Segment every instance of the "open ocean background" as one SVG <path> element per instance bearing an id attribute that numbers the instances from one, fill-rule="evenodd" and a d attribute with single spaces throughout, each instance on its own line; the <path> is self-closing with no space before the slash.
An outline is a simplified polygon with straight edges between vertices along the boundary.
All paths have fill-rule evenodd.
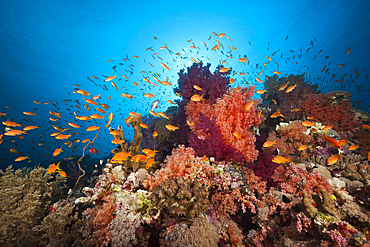
<path id="1" fill-rule="evenodd" d="M 233 70 L 246 72 L 245 80 L 251 84 L 258 84 L 257 89 L 263 89 L 262 85 L 254 79 L 268 61 L 265 55 L 270 56 L 276 51 L 273 57 L 278 64 L 269 64 L 263 75 L 273 76 L 273 70 L 279 70 L 283 76 L 291 74 L 306 74 L 306 80 L 318 85 L 321 91 L 326 92 L 338 90 L 350 91 L 354 105 L 368 112 L 370 103 L 370 85 L 368 76 L 370 71 L 370 2 L 365 0 L 347 1 L 145 1 L 32 1 L 7 0 L 0 3 L 0 83 L 1 87 L 0 112 L 7 114 L 0 121 L 10 120 L 27 125 L 36 125 L 40 127 L 27 133 L 23 139 L 5 136 L 0 148 L 0 168 L 4 169 L 11 164 L 16 168 L 27 166 L 32 167 L 39 164 L 46 167 L 51 163 L 74 155 L 78 157 L 82 156 L 82 139 L 93 138 L 96 134 L 84 131 L 88 126 L 97 125 L 104 126 L 108 120 L 108 114 L 113 111 L 114 117 L 111 125 L 115 128 L 119 125 L 123 125 L 125 136 L 132 140 L 133 128 L 127 128 L 123 120 L 129 116 L 129 112 L 134 111 L 144 115 L 149 113 L 151 103 L 156 99 L 161 100 L 157 108 L 163 112 L 171 105 L 165 101 L 179 99 L 172 90 L 177 86 L 178 71 L 193 64 L 190 57 L 211 63 L 211 72 L 215 69 L 221 59 L 225 60 L 229 45 L 238 49 L 233 50 L 234 60 L 228 59 L 229 64 Z M 94 96 L 101 94 L 99 102 L 109 105 L 103 120 L 98 119 L 86 122 L 75 120 L 73 111 L 87 116 L 97 112 L 92 104 L 90 112 L 85 109 L 83 95 L 75 94 L 74 83 Z M 52 125 L 68 128 L 68 121 L 82 125 L 71 138 L 81 140 L 69 148 L 63 145 L 63 152 L 57 157 L 52 156 L 53 151 L 65 142 L 51 138 L 49 134 L 56 132 Z M 94 144 L 99 153 L 87 157 L 87 162 L 97 163 L 99 159 L 111 157 L 110 152 L 114 148 L 107 128 L 102 128 Z M 144 82 L 142 71 L 158 73 L 163 81 L 168 76 L 173 86 L 151 86 Z M 224 45 L 224 54 L 210 50 L 216 43 L 212 32 L 224 33 L 232 39 L 219 39 Z M 119 92 L 108 82 L 104 82 L 104 77 L 116 75 Z M 50 121 L 50 111 L 60 112 L 62 117 L 57 123 Z M 250 64 L 239 63 L 236 59 L 245 55 L 249 58 Z M 13 161 L 20 155 L 31 157 L 21 162 Z M 119 96 L 123 93 L 134 95 L 133 100 Z M 156 94 L 155 98 L 144 98 L 143 93 Z M 166 71 L 159 65 L 164 62 L 172 71 Z M 239 78 L 233 86 L 247 84 Z M 24 115 L 23 111 L 36 113 L 35 117 Z M 200 49 L 194 50 L 189 48 L 193 42 Z M 0 133 L 5 133 L 5 126 L 1 124 Z M 183 57 L 175 59 L 177 51 Z M 11 147 L 20 154 L 10 152 Z M 168 49 L 160 50 L 166 44 Z M 337 64 L 346 64 L 340 68 Z M 133 82 L 141 84 L 136 87 Z M 113 69 L 116 65 L 117 74 Z M 350 53 L 345 53 L 351 47 Z"/>

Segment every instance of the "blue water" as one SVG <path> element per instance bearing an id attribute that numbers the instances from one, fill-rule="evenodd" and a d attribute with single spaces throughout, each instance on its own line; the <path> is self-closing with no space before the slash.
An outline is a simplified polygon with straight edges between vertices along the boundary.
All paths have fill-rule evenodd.
<path id="1" fill-rule="evenodd" d="M 171 105 L 165 101 L 179 99 L 172 90 L 177 84 L 179 70 L 192 64 L 190 57 L 212 63 L 212 72 L 221 60 L 227 59 L 226 55 L 210 50 L 217 43 L 211 32 L 226 33 L 232 40 L 221 38 L 225 53 L 231 45 L 238 49 L 232 52 L 235 58 L 246 55 L 251 61 L 249 65 L 239 63 L 236 58 L 227 60 L 233 70 L 246 73 L 245 79 L 251 84 L 258 84 L 258 89 L 263 89 L 263 85 L 254 80 L 269 56 L 278 51 L 274 57 L 279 66 L 269 63 L 263 75 L 272 75 L 273 70 L 280 71 L 283 75 L 307 73 L 306 79 L 319 84 L 319 89 L 325 92 L 341 89 L 351 91 L 353 101 L 363 101 L 358 108 L 367 111 L 370 104 L 369 94 L 370 45 L 370 3 L 366 1 L 204 1 L 87 1 L 21 1 L 13 0 L 0 3 L 0 81 L 1 85 L 0 112 L 8 114 L 1 121 L 10 120 L 29 125 L 37 125 L 41 128 L 29 131 L 23 140 L 16 137 L 3 136 L 4 141 L 0 146 L 0 167 L 4 168 L 13 163 L 14 167 L 33 166 L 41 162 L 44 166 L 74 154 L 81 156 L 83 146 L 81 142 L 73 145 L 76 149 L 63 146 L 63 152 L 57 157 L 52 156 L 53 151 L 63 145 L 64 141 L 52 139 L 49 135 L 54 132 L 49 111 L 62 112 L 58 126 L 66 129 L 68 121 L 82 125 L 72 139 L 93 138 L 96 132 L 88 133 L 84 129 L 91 125 L 105 126 L 109 112 L 115 114 L 111 126 L 123 125 L 126 138 L 132 139 L 133 128 L 127 128 L 122 119 L 127 118 L 131 110 L 147 115 L 153 99 L 160 99 L 159 110 L 164 111 Z M 104 120 L 96 120 L 84 123 L 74 118 L 74 111 L 80 110 L 79 115 L 90 115 L 96 112 L 93 105 L 88 113 L 83 107 L 83 96 L 73 93 L 75 84 L 81 85 L 80 89 L 86 90 L 93 96 L 101 94 L 99 102 L 108 104 L 110 108 L 106 111 Z M 99 153 L 91 156 L 97 159 L 108 155 L 115 146 L 110 143 L 111 137 L 106 128 L 102 128 L 94 144 Z M 162 81 L 168 76 L 173 86 L 150 86 L 142 80 L 142 71 L 160 73 Z M 117 92 L 109 82 L 104 82 L 104 76 L 116 75 L 115 82 L 119 88 L 126 87 Z M 13 161 L 20 155 L 25 156 L 30 155 L 30 159 L 20 162 Z M 177 57 L 168 51 L 181 52 L 183 59 L 173 60 Z M 134 99 L 120 98 L 121 92 L 133 95 Z M 156 94 L 155 98 L 146 99 L 142 92 Z M 22 111 L 36 112 L 37 116 L 25 116 Z M 171 71 L 163 70 L 159 62 L 167 64 Z M 247 85 L 239 78 L 234 85 Z M 193 43 L 200 48 L 193 51 L 189 48 Z M 74 108 L 76 98 L 80 101 L 80 108 Z M 15 148 L 20 154 L 10 153 L 9 148 Z M 152 54 L 156 52 L 161 53 L 153 59 Z M 325 65 L 329 73 L 321 72 Z M 347 56 L 344 52 L 353 47 Z M 204 47 L 203 40 L 208 45 L 208 50 Z M 111 68 L 117 65 L 117 73 Z M 360 76 L 353 74 L 356 68 Z M 140 86 L 134 86 L 132 82 L 138 82 Z M 6 131 L 2 124 L 0 132 Z M 126 81 L 121 75 L 131 78 Z M 168 49 L 160 50 L 166 44 Z M 333 82 L 344 78 L 343 82 Z M 33 101 L 43 102 L 36 105 Z M 103 89 L 104 84 L 109 90 Z M 336 66 L 345 63 L 343 67 Z M 128 61 L 121 60 L 129 57 Z M 99 80 L 93 79 L 95 75 Z"/>

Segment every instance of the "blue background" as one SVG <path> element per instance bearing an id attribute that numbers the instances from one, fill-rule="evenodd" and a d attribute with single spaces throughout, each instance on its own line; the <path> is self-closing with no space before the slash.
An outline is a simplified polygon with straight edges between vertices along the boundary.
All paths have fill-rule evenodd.
<path id="1" fill-rule="evenodd" d="M 74 144 L 75 149 L 63 148 L 63 153 L 54 158 L 51 153 L 62 145 L 64 141 L 52 139 L 49 135 L 54 132 L 48 111 L 61 111 L 63 117 L 56 126 L 66 128 L 68 122 L 74 122 L 83 126 L 73 138 L 93 138 L 95 133 L 86 133 L 85 128 L 91 125 L 105 125 L 108 113 L 114 112 L 113 127 L 123 124 L 126 138 L 132 138 L 133 128 L 127 128 L 122 119 L 127 118 L 131 110 L 147 115 L 153 99 L 160 99 L 159 110 L 164 111 L 170 105 L 166 101 L 178 98 L 173 92 L 173 87 L 165 86 L 152 87 L 143 81 L 143 71 L 161 74 L 162 81 L 167 77 L 176 86 L 178 71 L 192 64 L 191 57 L 211 63 L 212 72 L 221 60 L 227 59 L 225 55 L 204 47 L 203 40 L 210 49 L 217 43 L 211 32 L 228 34 L 232 41 L 225 38 L 219 39 L 224 45 L 224 53 L 229 45 L 238 48 L 232 53 L 235 58 L 226 60 L 235 71 L 247 73 L 245 79 L 251 84 L 258 84 L 257 89 L 263 89 L 263 85 L 255 82 L 256 76 L 273 52 L 278 51 L 274 57 L 279 66 L 270 62 L 262 75 L 272 75 L 273 70 L 281 71 L 282 75 L 309 73 L 306 79 L 319 84 L 319 88 L 325 92 L 341 89 L 351 91 L 353 101 L 364 100 L 359 108 L 367 111 L 370 103 L 369 84 L 370 5 L 368 1 L 169 1 L 24 1 L 11 0 L 0 3 L 0 81 L 1 85 L 0 112 L 8 114 L 1 121 L 10 120 L 29 125 L 39 125 L 39 129 L 29 131 L 24 140 L 14 137 L 4 136 L 0 149 L 1 169 L 11 164 L 17 167 L 38 165 L 40 161 L 46 165 L 73 154 L 81 156 L 83 143 Z M 81 103 L 80 115 L 90 115 L 96 111 L 87 112 L 83 107 L 84 101 L 81 95 L 74 94 L 74 84 L 78 84 L 92 95 L 102 94 L 100 102 L 110 106 L 105 115 L 105 119 L 82 123 L 74 118 L 73 112 L 80 109 L 73 107 L 75 98 Z M 96 158 L 108 155 L 114 146 L 105 127 L 100 133 L 94 145 L 100 151 Z M 111 76 L 116 74 L 111 68 L 117 65 L 117 77 L 130 76 L 129 80 L 114 80 L 119 88 L 126 87 L 117 92 L 109 82 L 104 84 L 104 76 Z M 24 156 L 30 155 L 31 159 L 21 162 L 13 162 L 20 155 L 9 152 L 9 148 L 14 148 Z M 170 51 L 182 53 L 182 58 L 176 59 L 176 55 L 160 49 L 165 43 Z M 235 57 L 248 56 L 250 64 L 240 64 Z M 120 97 L 121 92 L 134 95 L 133 100 Z M 156 98 L 146 99 L 142 92 L 156 94 Z M 160 66 L 160 62 L 167 64 L 172 70 L 167 72 Z M 37 116 L 24 116 L 23 111 L 36 112 Z M 240 77 L 233 86 L 246 85 Z M 190 49 L 192 42 L 200 48 L 196 50 Z M 155 59 L 151 56 L 155 51 L 160 53 Z M 321 72 L 325 65 L 329 72 Z M 33 100 L 44 102 L 38 106 Z M 356 68 L 359 74 L 358 79 L 354 73 Z M 4 132 L 5 126 L 1 125 L 0 132 Z M 346 55 L 345 53 L 350 47 L 354 48 Z M 134 86 L 132 82 L 139 82 L 140 86 Z M 97 76 L 99 80 L 92 79 L 92 75 Z M 345 67 L 336 67 L 345 62 Z M 87 81 L 87 76 L 96 82 Z M 344 82 L 333 82 L 343 78 Z M 105 84 L 109 90 L 102 90 Z M 41 147 L 38 142 L 45 142 Z M 66 103 L 65 99 L 73 100 Z M 128 61 L 121 60 L 129 57 Z M 326 81 L 327 87 L 323 90 Z M 146 49 L 152 47 L 153 51 Z M 354 83 L 350 78 L 351 73 Z"/>

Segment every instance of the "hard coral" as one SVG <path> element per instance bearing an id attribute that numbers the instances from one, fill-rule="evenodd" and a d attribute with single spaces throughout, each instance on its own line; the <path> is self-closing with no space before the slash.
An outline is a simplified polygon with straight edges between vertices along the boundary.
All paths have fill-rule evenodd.
<path id="1" fill-rule="evenodd" d="M 209 207 L 208 192 L 207 188 L 202 185 L 198 180 L 192 179 L 184 179 L 183 177 L 179 177 L 171 180 L 168 180 L 155 187 L 154 188 L 150 197 L 153 206 L 157 207 L 159 209 L 164 213 L 181 221 L 192 219 L 207 211 Z"/>

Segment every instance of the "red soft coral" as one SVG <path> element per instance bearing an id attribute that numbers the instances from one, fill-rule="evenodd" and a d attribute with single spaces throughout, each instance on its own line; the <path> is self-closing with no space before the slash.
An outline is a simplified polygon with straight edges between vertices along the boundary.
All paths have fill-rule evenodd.
<path id="1" fill-rule="evenodd" d="M 236 92 L 232 90 L 221 99 L 217 99 L 213 113 L 213 116 L 216 116 L 216 124 L 220 127 L 221 133 L 225 142 L 240 151 L 244 156 L 246 162 L 251 162 L 257 158 L 258 152 L 255 148 L 255 140 L 256 140 L 254 132 L 250 130 L 253 127 L 257 128 L 263 119 L 257 116 L 257 110 L 255 106 L 261 100 L 255 102 L 251 108 L 247 111 L 245 111 L 245 105 L 252 100 L 252 95 L 253 97 L 255 86 L 246 88 L 242 88 L 240 92 Z M 241 136 L 239 138 L 235 135 Z"/>

